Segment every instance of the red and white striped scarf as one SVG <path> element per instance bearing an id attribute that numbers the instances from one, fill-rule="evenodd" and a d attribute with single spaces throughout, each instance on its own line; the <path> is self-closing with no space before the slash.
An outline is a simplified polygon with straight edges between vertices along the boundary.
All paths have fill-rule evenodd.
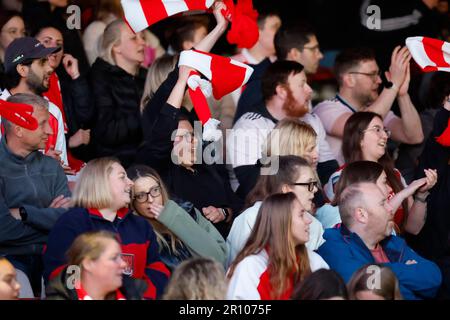
<path id="1" fill-rule="evenodd" d="M 424 72 L 443 71 L 450 72 L 450 43 L 437 39 L 430 38 L 424 37 L 410 37 L 406 39 L 406 45 L 417 64 L 421 67 Z"/>

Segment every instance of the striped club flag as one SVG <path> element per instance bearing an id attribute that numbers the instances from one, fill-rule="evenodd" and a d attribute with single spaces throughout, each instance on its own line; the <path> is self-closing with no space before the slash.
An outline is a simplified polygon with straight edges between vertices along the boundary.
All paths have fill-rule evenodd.
<path id="1" fill-rule="evenodd" d="M 443 71 L 450 72 L 450 43 L 440 40 L 431 38 L 423 37 L 410 37 L 406 39 L 406 45 L 417 64 L 421 67 L 424 72 Z"/>
<path id="2" fill-rule="evenodd" d="M 125 19 L 128 24 L 134 32 L 140 32 L 153 24 L 166 18 L 187 11 L 206 11 L 211 7 L 215 0 L 121 0 L 122 7 L 124 11 Z"/>

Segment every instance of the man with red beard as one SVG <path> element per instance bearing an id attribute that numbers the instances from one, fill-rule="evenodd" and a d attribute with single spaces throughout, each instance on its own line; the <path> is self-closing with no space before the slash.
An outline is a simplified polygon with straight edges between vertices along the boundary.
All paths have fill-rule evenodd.
<path id="1" fill-rule="evenodd" d="M 381 72 L 376 62 L 374 52 L 367 48 L 352 48 L 344 50 L 336 57 L 335 66 L 335 73 L 339 86 L 339 91 L 335 98 L 321 102 L 313 110 L 313 114 L 319 117 L 327 133 L 327 140 L 335 157 L 342 166 L 344 161 L 341 149 L 344 127 L 349 117 L 357 111 L 370 111 L 380 114 L 383 118 L 384 126 L 392 132 L 392 139 L 397 142 L 409 144 L 417 144 L 422 142 L 424 137 L 420 119 L 417 111 L 410 98 L 408 91 L 410 79 L 409 62 L 411 57 L 407 48 L 398 46 L 392 53 L 391 64 L 386 76 L 389 81 L 379 95 L 378 91 L 381 83 Z M 398 102 L 401 117 L 396 116 L 390 109 L 396 98 Z"/>
<path id="2" fill-rule="evenodd" d="M 307 83 L 304 67 L 298 62 L 283 60 L 279 60 L 270 65 L 262 78 L 261 85 L 265 106 L 253 112 L 247 112 L 237 121 L 232 130 L 227 136 L 227 163 L 231 163 L 235 174 L 239 183 L 238 194 L 244 197 L 250 192 L 260 174 L 260 166 L 255 166 L 264 156 L 263 152 L 268 135 L 275 126 L 278 121 L 288 117 L 301 118 L 308 114 L 312 91 L 311 87 Z"/>
<path id="3" fill-rule="evenodd" d="M 325 243 L 320 246 L 317 252 L 328 264 L 331 269 L 339 273 L 347 283 L 356 270 L 367 264 L 382 264 L 390 268 L 398 280 L 401 293 L 404 299 L 410 300 L 434 298 L 439 288 L 442 280 L 441 272 L 436 264 L 420 256 L 408 246 L 403 238 L 391 234 L 394 224 L 393 220 L 394 216 L 392 207 L 388 203 L 387 198 L 375 183 L 355 183 L 344 189 L 340 197 L 339 207 L 342 223 L 340 227 L 326 229 L 324 235 Z M 374 274 L 370 277 L 372 285 L 383 285 L 374 269 Z M 386 289 L 381 287 L 376 289 Z"/>
<path id="4" fill-rule="evenodd" d="M 323 57 L 316 34 L 312 27 L 303 22 L 298 24 L 282 26 L 276 33 L 274 39 L 274 45 L 276 52 L 277 60 L 293 61 L 301 64 L 304 69 L 304 73 L 308 76 L 316 73 L 319 66 L 320 61 Z M 247 112 L 262 112 L 265 108 L 265 103 L 261 88 L 262 79 L 267 68 L 272 64 L 271 60 L 267 58 L 254 66 L 254 71 L 240 98 L 234 119 L 235 123 Z M 329 178 L 339 167 L 334 155 L 331 150 L 326 139 L 326 132 L 321 122 L 319 117 L 308 112 L 304 114 L 301 120 L 312 126 L 317 135 L 317 144 L 319 156 L 317 167 L 317 172 L 320 180 L 324 185 Z M 238 183 L 232 172 L 230 181 L 234 189 L 238 188 Z M 309 103 L 309 111 L 312 109 L 310 101 Z"/>

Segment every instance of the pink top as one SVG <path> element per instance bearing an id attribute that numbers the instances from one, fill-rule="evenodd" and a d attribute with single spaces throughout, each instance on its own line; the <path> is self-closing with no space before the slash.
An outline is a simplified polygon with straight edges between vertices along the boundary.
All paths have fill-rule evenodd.
<path id="1" fill-rule="evenodd" d="M 377 245 L 371 252 L 377 264 L 378 263 L 388 263 L 390 262 L 383 249 L 378 243 Z"/>

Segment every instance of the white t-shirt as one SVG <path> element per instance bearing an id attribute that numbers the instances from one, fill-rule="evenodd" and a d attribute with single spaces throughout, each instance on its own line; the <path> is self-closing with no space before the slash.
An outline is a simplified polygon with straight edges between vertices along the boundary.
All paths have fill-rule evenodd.
<path id="1" fill-rule="evenodd" d="M 342 152 L 342 138 L 334 136 L 330 134 L 333 127 L 337 119 L 344 114 L 351 114 L 357 111 L 349 105 L 343 98 L 338 95 L 336 97 L 330 100 L 326 100 L 320 103 L 313 108 L 313 114 L 319 117 L 327 134 L 326 139 L 333 154 L 339 165 L 343 165 L 345 163 Z M 385 126 L 388 126 L 389 122 L 398 117 L 390 110 L 383 121 Z"/>

